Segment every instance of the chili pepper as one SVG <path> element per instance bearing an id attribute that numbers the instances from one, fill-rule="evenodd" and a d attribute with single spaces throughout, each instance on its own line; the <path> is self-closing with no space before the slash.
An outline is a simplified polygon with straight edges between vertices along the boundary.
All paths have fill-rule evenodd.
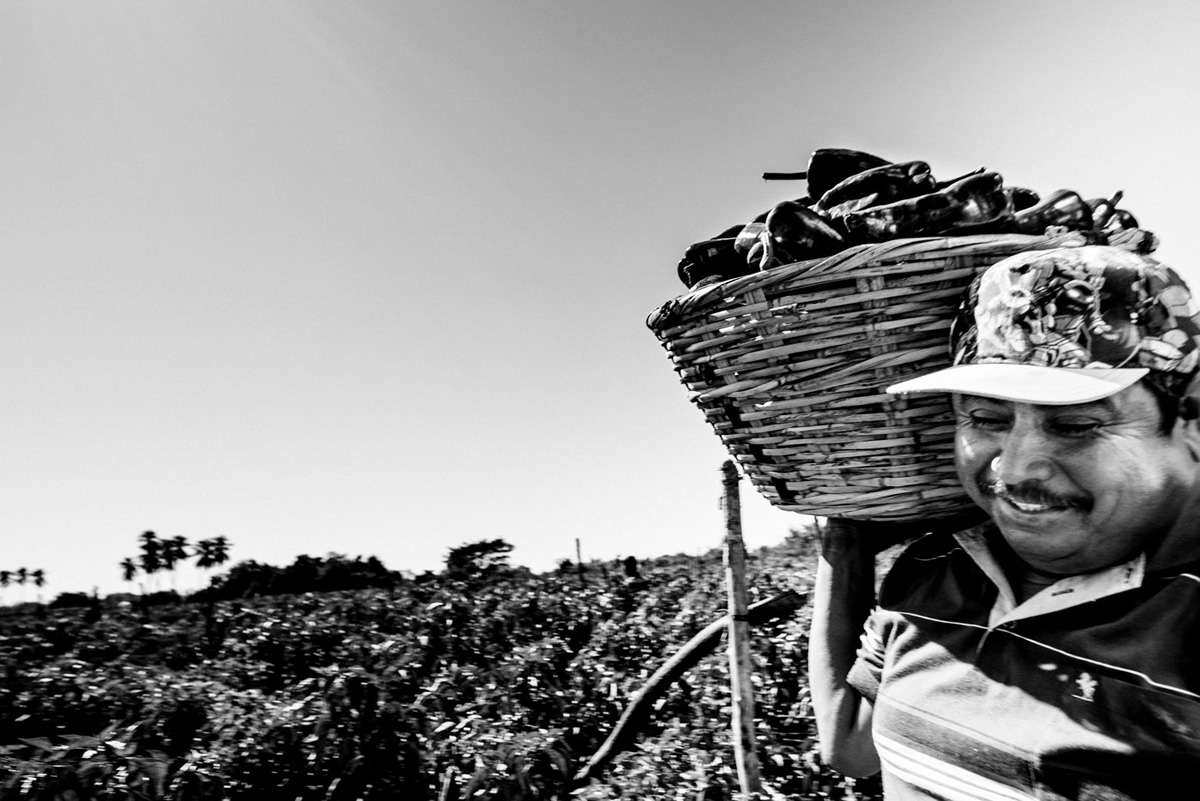
<path id="1" fill-rule="evenodd" d="M 766 220 L 766 228 L 774 244 L 775 258 L 784 263 L 830 255 L 839 251 L 845 246 L 844 238 L 821 216 L 797 201 L 784 201 L 773 207 Z"/>
<path id="2" fill-rule="evenodd" d="M 775 254 L 771 238 L 764 234 L 750 249 L 746 257 L 746 263 L 751 272 L 756 270 L 763 271 L 777 265 Z"/>
<path id="3" fill-rule="evenodd" d="M 715 277 L 722 280 L 751 272 L 741 254 L 736 251 L 734 245 L 736 234 L 740 232 L 743 226 L 738 225 L 727 229 L 711 239 L 695 243 L 688 247 L 677 267 L 678 278 L 690 289 L 705 278 Z"/>
<path id="4" fill-rule="evenodd" d="M 1035 205 L 1016 213 L 1015 218 L 1015 229 L 1021 233 L 1043 235 L 1048 227 L 1064 227 L 1070 230 L 1089 230 L 1093 228 L 1091 209 L 1085 200 L 1076 192 L 1060 188 Z"/>
<path id="5" fill-rule="evenodd" d="M 1136 229 L 1140 227 L 1137 218 L 1130 212 L 1124 209 L 1115 209 L 1107 222 L 1106 230 Z"/>
<path id="6" fill-rule="evenodd" d="M 762 220 L 756 220 L 745 225 L 736 236 L 734 244 L 735 250 L 744 258 L 766 230 L 766 218 L 769 214 L 769 211 L 762 215 Z"/>
<path id="7" fill-rule="evenodd" d="M 873 242 L 905 237 L 931 235 L 979 228 L 991 224 L 1003 225 L 1012 213 L 1010 201 L 1004 191 L 1002 177 L 993 171 L 968 176 L 941 190 L 848 214 L 842 219 L 852 240 L 863 242 Z"/>
<path id="8" fill-rule="evenodd" d="M 1103 230 L 1116 210 L 1117 204 L 1123 196 L 1123 191 L 1117 191 L 1111 199 L 1099 198 L 1088 199 L 1086 202 L 1092 212 L 1092 225 L 1095 230 Z"/>
<path id="9" fill-rule="evenodd" d="M 888 165 L 890 161 L 870 153 L 849 149 L 826 148 L 816 150 L 811 154 L 807 169 L 808 195 L 815 199 L 821 198 L 828 190 L 842 181 L 861 172 Z"/>
<path id="10" fill-rule="evenodd" d="M 689 289 L 705 278 L 715 277 L 722 280 L 751 272 L 744 258 L 733 249 L 733 238 L 723 238 L 703 241 L 690 246 L 677 266 L 677 276 Z"/>
<path id="11" fill-rule="evenodd" d="M 944 231 L 959 234 L 968 232 L 979 233 L 996 229 L 1007 229 L 1013 220 L 1014 212 L 1011 200 L 1004 190 L 1003 177 L 993 171 L 971 175 L 943 190 L 960 199 L 962 203 L 960 219 L 951 223 Z"/>
<path id="12" fill-rule="evenodd" d="M 948 180 L 936 182 L 935 190 L 940 191 L 959 181 L 972 176 L 981 174 L 987 171 L 985 167 L 979 167 L 964 174 Z"/>
<path id="13" fill-rule="evenodd" d="M 936 186 L 928 164 L 922 161 L 912 161 L 899 164 L 891 164 L 858 173 L 840 182 L 822 195 L 816 206 L 818 211 L 831 217 L 837 217 L 869 207 L 883 205 L 934 191 Z"/>
<path id="14" fill-rule="evenodd" d="M 763 173 L 764 180 L 790 180 L 808 178 L 808 196 L 817 200 L 830 188 L 845 179 L 860 172 L 889 164 L 890 162 L 872 154 L 850 149 L 828 148 L 820 148 L 811 153 L 806 172 L 790 173 Z"/>
<path id="15" fill-rule="evenodd" d="M 757 223 L 765 223 L 768 216 L 770 214 L 774 207 L 767 209 L 754 217 L 752 222 Z M 804 197 L 796 198 L 793 202 L 800 204 L 806 207 L 812 207 L 815 205 L 816 201 L 809 197 L 805 196 Z"/>
<path id="16" fill-rule="evenodd" d="M 770 211 L 763 214 L 764 221 L 755 221 L 747 224 L 734 240 L 734 249 L 749 268 L 749 272 L 760 270 L 765 270 L 780 263 L 776 258 L 774 243 L 767 227 L 765 220 Z"/>
<path id="17" fill-rule="evenodd" d="M 951 219 L 945 227 L 936 233 L 952 233 L 958 235 L 973 233 L 993 233 L 1007 230 L 1011 225 L 1014 215 L 1011 201 L 1003 186 L 1003 178 L 996 172 L 971 174 L 943 190 L 960 203 L 958 210 L 958 219 Z"/>
<path id="18" fill-rule="evenodd" d="M 1026 187 L 1005 187 L 1005 191 L 1008 195 L 1012 203 L 1014 211 L 1020 211 L 1034 206 L 1041 201 L 1040 195 L 1035 191 Z"/>

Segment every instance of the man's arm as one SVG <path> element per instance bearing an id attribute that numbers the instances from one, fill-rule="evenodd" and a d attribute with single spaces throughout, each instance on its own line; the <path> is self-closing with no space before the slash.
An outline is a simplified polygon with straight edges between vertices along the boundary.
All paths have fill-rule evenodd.
<path id="1" fill-rule="evenodd" d="M 816 719 L 822 759 L 833 768 L 848 776 L 865 776 L 879 771 L 879 762 L 871 732 L 872 704 L 845 681 L 855 660 L 860 634 L 874 603 L 874 566 L 876 550 L 863 528 L 850 521 L 829 519 L 822 532 L 822 553 L 818 564 L 808 654 L 810 689 Z"/>

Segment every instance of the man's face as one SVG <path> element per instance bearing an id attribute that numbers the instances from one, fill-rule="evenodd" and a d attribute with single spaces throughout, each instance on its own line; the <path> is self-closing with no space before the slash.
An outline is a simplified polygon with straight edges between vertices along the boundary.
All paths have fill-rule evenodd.
<path id="1" fill-rule="evenodd" d="M 960 479 L 972 499 L 992 517 L 1009 546 L 1029 565 L 1044 572 L 1067 575 L 1089 572 L 1132 558 L 1159 537 L 1176 520 L 1198 473 L 1183 425 L 1164 435 L 1160 428 L 1161 413 L 1152 392 L 1138 384 L 1099 402 L 1067 406 L 1048 406 L 955 395 L 953 402 L 957 422 L 956 459 Z"/>

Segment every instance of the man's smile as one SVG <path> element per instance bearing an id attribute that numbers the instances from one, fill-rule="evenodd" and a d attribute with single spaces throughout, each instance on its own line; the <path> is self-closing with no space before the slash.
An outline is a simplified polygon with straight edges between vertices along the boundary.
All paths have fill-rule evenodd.
<path id="1" fill-rule="evenodd" d="M 1024 513 L 1034 514 L 1052 511 L 1060 511 L 1065 510 L 1069 507 L 1063 506 L 1055 506 L 1037 503 L 1023 503 L 1013 498 L 1005 497 L 1004 500 L 1018 510 Z"/>
<path id="2" fill-rule="evenodd" d="M 1011 487 L 997 479 L 979 481 L 980 488 L 984 497 L 1000 500 L 1011 509 L 1023 515 L 1040 515 L 1071 511 L 1086 511 L 1090 506 L 1086 499 L 1080 498 L 1064 497 L 1048 491 L 1039 485 L 1027 483 Z"/>

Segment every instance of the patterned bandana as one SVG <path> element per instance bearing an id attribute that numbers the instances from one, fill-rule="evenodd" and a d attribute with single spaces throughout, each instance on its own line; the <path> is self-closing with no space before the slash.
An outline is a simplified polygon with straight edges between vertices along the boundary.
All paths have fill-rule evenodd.
<path id="1" fill-rule="evenodd" d="M 1089 246 L 1020 253 L 993 265 L 974 281 L 951 332 L 955 367 L 888 388 L 894 392 L 951 391 L 1044 403 L 1074 403 L 1100 399 L 1144 378 L 1169 395 L 1181 397 L 1200 363 L 1200 314 L 1184 282 L 1171 269 L 1152 260 L 1115 247 Z M 1026 366 L 1024 371 L 1005 371 L 976 367 L 984 365 Z M 1076 382 L 1091 382 L 1093 389 L 1085 392 Z M 1010 378 L 1015 380 L 1011 387 L 996 384 Z"/>

